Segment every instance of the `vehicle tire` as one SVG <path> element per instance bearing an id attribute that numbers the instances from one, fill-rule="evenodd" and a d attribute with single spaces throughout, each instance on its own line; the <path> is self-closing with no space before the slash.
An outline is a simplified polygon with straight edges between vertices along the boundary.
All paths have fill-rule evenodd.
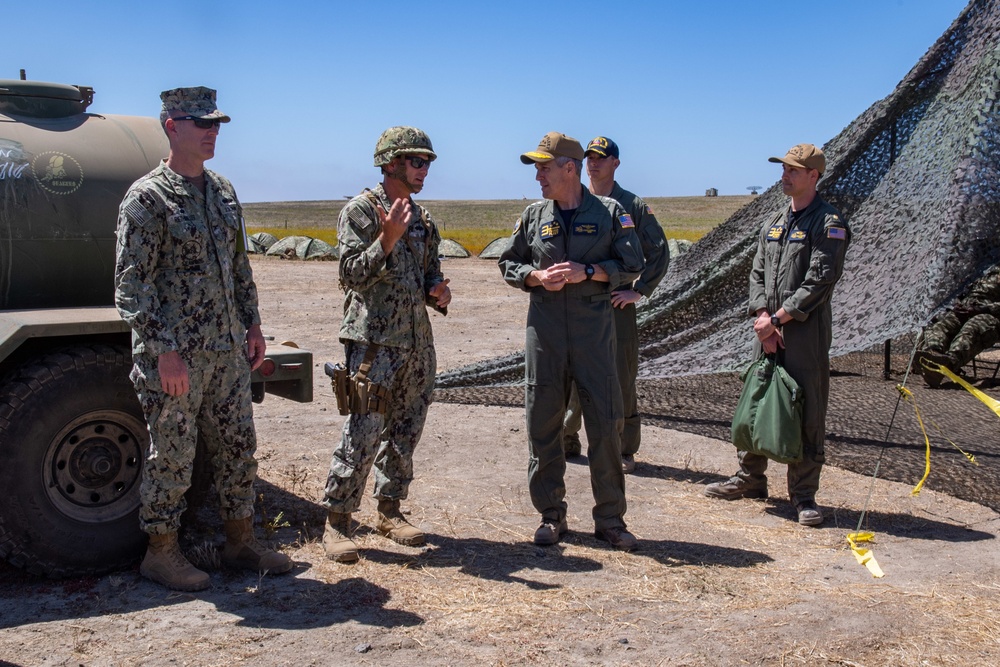
<path id="1" fill-rule="evenodd" d="M 148 437 L 144 419 L 130 379 L 131 355 L 125 346 L 91 345 L 53 351 L 17 369 L 0 381 L 0 488 L 5 492 L 0 507 L 0 557 L 33 573 L 54 577 L 101 573 L 130 565 L 142 554 L 146 540 L 138 525 L 139 488 Z"/>

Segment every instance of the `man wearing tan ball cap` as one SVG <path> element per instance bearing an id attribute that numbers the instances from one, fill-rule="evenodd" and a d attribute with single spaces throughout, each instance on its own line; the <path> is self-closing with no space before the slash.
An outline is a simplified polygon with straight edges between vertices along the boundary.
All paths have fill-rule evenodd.
<path id="1" fill-rule="evenodd" d="M 632 219 L 616 200 L 591 194 L 580 184 L 584 150 L 577 140 L 553 131 L 543 137 L 536 150 L 521 154 L 521 162 L 534 165 L 544 200 L 529 205 L 516 224 L 509 245 L 498 261 L 504 279 L 512 286 L 530 293 L 525 349 L 526 373 L 525 405 L 530 454 L 528 476 L 530 499 L 542 518 L 533 538 L 536 545 L 555 545 L 568 530 L 564 480 L 566 461 L 562 445 L 562 426 L 572 381 L 578 386 L 589 444 L 595 537 L 620 550 L 636 549 L 636 538 L 627 531 L 624 519 L 626 504 L 620 444 L 623 410 L 615 363 L 615 334 L 611 290 L 632 284 L 644 266 Z"/>
<path id="2" fill-rule="evenodd" d="M 790 148 L 784 157 L 770 157 L 768 161 L 774 163 L 782 163 L 791 167 L 809 170 L 816 170 L 820 178 L 826 170 L 826 161 L 825 156 L 822 150 L 811 144 L 799 144 Z"/>
<path id="3" fill-rule="evenodd" d="M 823 522 L 823 515 L 815 501 L 824 457 L 825 419 L 829 395 L 829 350 L 832 339 L 831 300 L 835 286 L 841 276 L 851 233 L 846 220 L 817 194 L 816 184 L 827 168 L 824 153 L 812 144 L 799 144 L 791 148 L 784 157 L 771 157 L 768 161 L 782 164 L 781 190 L 790 197 L 790 205 L 776 214 L 761 230 L 750 276 L 748 314 L 754 317 L 754 358 L 773 353 L 804 392 L 802 435 L 803 461 L 788 464 L 787 479 L 789 498 L 800 524 L 813 527 Z M 704 495 L 728 500 L 767 497 L 767 457 L 740 450 L 738 457 L 740 469 L 731 479 L 706 485 Z"/>

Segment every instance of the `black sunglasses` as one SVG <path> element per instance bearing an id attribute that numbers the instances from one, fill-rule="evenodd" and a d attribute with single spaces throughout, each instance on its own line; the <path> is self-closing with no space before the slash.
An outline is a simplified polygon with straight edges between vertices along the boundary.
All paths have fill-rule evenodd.
<path id="1" fill-rule="evenodd" d="M 219 127 L 222 121 L 219 119 L 207 119 L 195 117 L 196 116 L 187 115 L 173 118 L 174 121 L 183 121 L 188 120 L 192 121 L 197 128 L 202 129 L 209 129 L 213 127 Z"/>
<path id="2" fill-rule="evenodd" d="M 420 169 L 432 162 L 432 160 L 421 156 L 410 155 L 405 157 L 405 160 L 415 169 Z"/>

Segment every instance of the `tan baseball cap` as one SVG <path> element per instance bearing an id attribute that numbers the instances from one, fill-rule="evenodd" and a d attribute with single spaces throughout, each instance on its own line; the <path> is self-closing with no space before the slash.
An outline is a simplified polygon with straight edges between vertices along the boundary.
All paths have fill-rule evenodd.
<path id="1" fill-rule="evenodd" d="M 573 138 L 558 132 L 550 132 L 543 137 L 535 151 L 526 152 L 520 156 L 522 163 L 527 164 L 550 161 L 558 157 L 566 157 L 578 160 L 584 160 L 584 151 L 580 142 Z"/>
<path id="2" fill-rule="evenodd" d="M 784 158 L 770 157 L 768 161 L 774 163 L 782 163 L 794 167 L 818 170 L 821 176 L 825 171 L 826 163 L 825 155 L 822 150 L 811 144 L 799 144 L 789 149 Z"/>

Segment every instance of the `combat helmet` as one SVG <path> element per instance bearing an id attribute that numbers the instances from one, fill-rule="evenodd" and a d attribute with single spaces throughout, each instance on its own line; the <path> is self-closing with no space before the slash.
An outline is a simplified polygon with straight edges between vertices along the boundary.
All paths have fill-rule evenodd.
<path id="1" fill-rule="evenodd" d="M 374 159 L 374 166 L 379 167 L 389 163 L 399 154 L 421 154 L 428 155 L 432 161 L 437 157 L 430 140 L 426 133 L 416 128 L 407 126 L 398 126 L 387 129 L 380 137 L 375 148 Z"/>

